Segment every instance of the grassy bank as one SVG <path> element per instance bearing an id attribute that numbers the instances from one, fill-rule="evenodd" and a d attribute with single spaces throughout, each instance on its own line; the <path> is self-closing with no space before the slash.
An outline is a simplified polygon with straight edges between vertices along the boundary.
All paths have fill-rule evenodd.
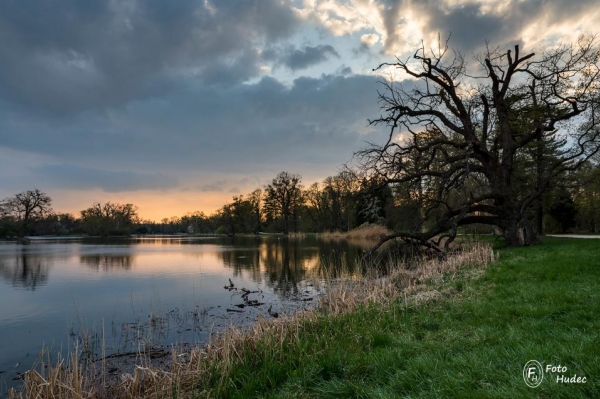
<path id="1" fill-rule="evenodd" d="M 284 355 L 274 359 L 268 347 L 247 354 L 241 363 L 230 369 L 222 385 L 215 384 L 211 393 L 216 397 L 288 397 L 305 398 L 389 397 L 434 398 L 449 397 L 496 398 L 519 397 L 554 398 L 583 398 L 600 397 L 600 289 L 600 241 L 547 239 L 537 247 L 500 250 L 500 260 L 491 266 L 481 278 L 467 283 L 459 275 L 436 286 L 440 294 L 436 300 L 423 303 L 400 300 L 388 306 L 366 306 L 352 313 L 334 317 L 323 316 L 317 323 L 300 332 L 302 338 L 285 344 Z M 528 388 L 521 377 L 525 363 L 533 359 L 546 364 L 567 366 L 566 376 L 586 376 L 586 384 L 556 384 L 557 373 L 550 373 L 538 388 Z"/>
<path id="2" fill-rule="evenodd" d="M 294 320 L 259 323 L 251 334 L 235 332 L 217 339 L 207 348 L 191 352 L 185 360 L 175 362 L 173 369 L 164 371 L 141 369 L 118 388 L 124 398 L 137 393 L 138 397 L 315 398 L 438 398 L 447 397 L 470 398 L 579 398 L 600 397 L 600 289 L 600 241 L 586 240 L 546 239 L 540 246 L 499 250 L 499 261 L 485 267 L 477 258 L 458 260 L 462 265 L 425 263 L 418 270 L 398 272 L 393 279 L 375 279 L 369 285 L 341 285 L 326 302 L 326 312 L 297 316 Z M 577 376 L 586 377 L 586 384 L 556 384 L 557 373 L 548 374 L 538 388 L 528 388 L 522 378 L 524 364 L 533 358 L 544 365 L 567 366 L 565 377 Z M 93 396 L 93 392 L 84 387 L 78 390 L 85 396 Z M 364 296 L 374 301 L 365 306 Z"/>

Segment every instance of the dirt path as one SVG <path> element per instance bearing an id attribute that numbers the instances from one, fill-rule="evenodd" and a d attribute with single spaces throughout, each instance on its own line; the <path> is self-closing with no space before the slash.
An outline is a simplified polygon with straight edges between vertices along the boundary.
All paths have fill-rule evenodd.
<path id="1" fill-rule="evenodd" d="M 570 234 L 551 234 L 546 236 L 549 236 L 547 237 L 566 238 L 573 238 L 592 239 L 600 239 L 600 235 L 590 235 Z"/>

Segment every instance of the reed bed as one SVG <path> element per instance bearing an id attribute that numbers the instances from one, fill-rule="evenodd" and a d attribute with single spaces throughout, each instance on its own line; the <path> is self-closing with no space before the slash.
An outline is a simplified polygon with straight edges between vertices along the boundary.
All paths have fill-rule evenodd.
<path id="1" fill-rule="evenodd" d="M 288 354 L 287 349 L 303 340 L 312 331 L 321 331 L 316 328 L 322 318 L 351 313 L 360 307 L 372 303 L 386 304 L 392 301 L 402 300 L 408 303 L 419 304 L 437 297 L 431 283 L 451 279 L 459 272 L 472 277 L 483 271 L 488 263 L 497 259 L 490 246 L 475 243 L 471 248 L 455 253 L 443 260 L 433 259 L 420 259 L 417 264 L 389 260 L 385 269 L 375 268 L 370 273 L 332 279 L 325 268 L 323 275 L 326 287 L 315 310 L 301 312 L 272 319 L 261 319 L 249 329 L 231 327 L 225 333 L 213 335 L 207 345 L 186 350 L 173 349 L 168 367 L 158 368 L 140 353 L 140 363 L 132 373 L 124 373 L 109 382 L 103 376 L 104 362 L 80 365 L 76 352 L 67 361 L 63 359 L 51 363 L 48 353 L 41 355 L 37 367 L 24 375 L 24 388 L 20 391 L 10 390 L 8 398 L 57 398 L 66 399 L 99 398 L 159 398 L 218 397 L 218 387 L 229 385 L 230 373 L 238 364 L 253 362 L 256 353 L 275 361 L 283 361 Z M 370 226 L 368 231 L 376 231 L 375 227 Z"/>
<path id="2" fill-rule="evenodd" d="M 389 229 L 384 226 L 377 224 L 372 224 L 366 223 L 356 228 L 346 232 L 336 231 L 331 232 L 319 233 L 318 236 L 324 238 L 333 238 L 356 239 L 378 239 L 391 233 Z"/>
<path id="3" fill-rule="evenodd" d="M 383 236 L 387 235 L 391 233 L 389 229 L 384 226 L 376 224 L 363 224 L 357 228 L 350 231 L 346 234 L 346 238 L 351 239 L 359 238 L 374 239 L 378 239 Z"/>
<path id="4" fill-rule="evenodd" d="M 334 281 L 330 281 L 324 295 L 321 299 L 320 310 L 337 314 L 354 311 L 358 306 L 372 302 L 384 304 L 398 299 L 398 297 L 414 302 L 423 301 L 432 291 L 429 287 L 434 283 L 438 283 L 445 279 L 451 279 L 462 269 L 466 266 L 476 266 L 470 269 L 470 273 L 474 275 L 483 272 L 485 266 L 496 259 L 496 255 L 489 245 L 476 243 L 468 249 L 453 254 L 442 260 L 435 258 L 428 259 L 424 258 L 414 262 L 404 260 L 398 261 L 389 258 L 384 269 L 374 267 L 370 273 L 355 279 L 342 279 Z"/>

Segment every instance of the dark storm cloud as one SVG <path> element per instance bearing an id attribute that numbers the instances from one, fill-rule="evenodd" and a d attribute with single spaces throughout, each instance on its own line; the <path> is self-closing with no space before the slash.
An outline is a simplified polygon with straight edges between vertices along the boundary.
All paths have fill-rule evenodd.
<path id="1" fill-rule="evenodd" d="M 210 84 L 228 85 L 232 85 L 243 82 L 258 75 L 260 71 L 259 65 L 260 61 L 260 57 L 258 51 L 254 50 L 249 50 L 244 52 L 239 56 L 228 61 L 224 60 L 219 62 L 214 62 L 206 66 L 202 71 L 200 75 L 204 81 Z"/>
<path id="2" fill-rule="evenodd" d="M 344 67 L 344 66 L 339 70 L 339 74 L 344 75 L 351 75 L 353 72 L 351 67 Z"/>
<path id="3" fill-rule="evenodd" d="M 505 20 L 518 19 L 519 23 L 527 23 L 534 22 L 539 16 L 548 17 L 548 22 L 552 23 L 573 21 L 573 26 L 575 27 L 579 18 L 585 14 L 596 10 L 598 5 L 597 0 L 535 0 L 525 1 L 511 0 L 510 4 L 507 5 L 506 10 Z M 550 26 L 545 27 L 550 29 Z"/>
<path id="4" fill-rule="evenodd" d="M 502 30 L 505 16 L 482 13 L 480 4 L 472 4 L 450 7 L 437 0 L 422 0 L 418 1 L 402 0 L 383 0 L 383 5 L 381 12 L 387 37 L 384 46 L 384 50 L 390 50 L 403 39 L 398 32 L 400 27 L 406 22 L 405 15 L 408 10 L 416 14 L 415 17 L 426 20 L 425 34 L 439 32 L 443 40 L 451 34 L 451 45 L 464 51 L 468 51 L 486 44 L 484 40 L 495 40 Z"/>
<path id="5" fill-rule="evenodd" d="M 429 23 L 430 28 L 436 30 L 446 36 L 451 34 L 451 42 L 463 51 L 470 51 L 484 45 L 487 39 L 495 43 L 501 33 L 505 23 L 502 17 L 483 13 L 480 5 L 471 4 L 444 11 L 432 6 L 428 8 L 430 16 Z"/>
<path id="6" fill-rule="evenodd" d="M 178 180 L 158 173 L 156 174 L 139 173 L 128 171 L 116 171 L 100 169 L 96 169 L 72 164 L 54 164 L 31 168 L 32 173 L 42 179 L 47 184 L 51 184 L 56 187 L 70 189 L 101 189 L 107 192 L 113 192 L 147 190 L 159 190 L 177 187 Z"/>
<path id="7" fill-rule="evenodd" d="M 597 7 L 597 0 L 583 0 L 579 1 L 565 0 L 535 0 L 525 1 L 513 0 L 503 3 L 502 12 L 496 13 L 487 12 L 486 5 L 476 3 L 456 5 L 448 5 L 443 2 L 435 0 L 379 0 L 382 4 L 381 15 L 387 36 L 384 47 L 387 51 L 404 39 L 398 35 L 399 27 L 405 23 L 405 16 L 408 11 L 415 13 L 417 18 L 425 21 L 424 34 L 439 33 L 443 39 L 451 35 L 450 45 L 467 53 L 484 47 L 487 39 L 492 46 L 504 46 L 522 43 L 521 34 L 523 28 L 539 20 L 544 20 L 543 29 L 550 30 L 554 24 L 562 24 L 571 21 L 574 28 L 578 26 L 578 20 L 587 12 Z"/>
<path id="8" fill-rule="evenodd" d="M 0 1 L 0 96 L 10 102 L 17 102 L 26 106 L 61 114 L 79 112 L 87 109 L 117 106 L 132 100 L 164 94 L 185 76 L 192 75 L 209 82 L 238 82 L 256 75 L 258 58 L 251 51 L 263 40 L 273 42 L 291 35 L 300 23 L 287 3 L 276 0 L 247 1 L 225 0 L 206 2 L 199 0 L 165 1 L 160 0 L 111 2 L 103 0 L 40 2 L 36 0 Z"/>
<path id="9" fill-rule="evenodd" d="M 339 58 L 340 56 L 333 46 L 329 45 L 319 45 L 314 47 L 306 46 L 303 49 L 289 48 L 282 61 L 284 65 L 294 71 L 307 68 L 325 61 L 331 57 Z"/>
<path id="10" fill-rule="evenodd" d="M 280 47 L 275 47 L 271 46 L 263 50 L 260 55 L 261 59 L 265 62 L 270 63 L 276 68 L 283 65 L 293 71 L 305 69 L 326 61 L 332 57 L 340 58 L 339 54 L 333 46 L 329 45 L 318 45 L 316 46 L 305 46 L 299 49 L 294 46 Z"/>
<path id="11" fill-rule="evenodd" d="M 367 127 L 367 118 L 376 118 L 379 114 L 376 91 L 379 87 L 375 77 L 360 75 L 325 75 L 319 78 L 301 77 L 288 86 L 268 76 L 253 84 L 241 84 L 218 88 L 198 82 L 182 87 L 159 99 L 145 99 L 131 104 L 122 110 L 105 113 L 87 112 L 68 122 L 53 122 L 0 107 L 0 146 L 68 160 L 70 164 L 85 165 L 91 169 L 80 168 L 77 173 L 89 173 L 89 180 L 109 181 L 93 171 L 109 164 L 111 169 L 157 171 L 174 176 L 181 170 L 193 170 L 200 177 L 204 171 L 251 173 L 284 169 L 291 165 L 305 165 L 316 170 L 327 164 L 327 170 L 349 160 L 353 152 L 367 140 L 378 141 L 377 137 L 367 134 L 375 129 Z M 40 168 L 38 173 L 51 173 Z"/>
<path id="12" fill-rule="evenodd" d="M 163 103 L 156 108 L 151 103 L 130 112 L 135 112 L 137 120 L 146 120 L 153 125 L 165 122 L 165 127 L 177 125 L 181 142 L 173 150 L 174 163 L 191 163 L 200 168 L 208 167 L 223 170 L 249 171 L 247 165 L 254 164 L 256 168 L 277 168 L 288 163 L 314 162 L 338 164 L 349 159 L 353 151 L 362 142 L 358 131 L 367 131 L 367 118 L 378 114 L 376 91 L 378 86 L 374 77 L 360 75 L 348 77 L 327 75 L 320 78 L 297 78 L 289 88 L 271 77 L 266 77 L 253 85 L 241 85 L 217 91 L 202 86 L 180 92 L 167 103 Z M 171 135 L 170 142 L 177 143 L 175 137 Z M 169 120 L 161 122 L 165 116 Z"/>

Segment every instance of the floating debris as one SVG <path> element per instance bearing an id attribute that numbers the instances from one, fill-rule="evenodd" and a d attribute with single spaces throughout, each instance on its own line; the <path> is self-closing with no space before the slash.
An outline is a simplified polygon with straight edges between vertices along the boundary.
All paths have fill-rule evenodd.
<path id="1" fill-rule="evenodd" d="M 270 305 L 267 311 L 269 315 L 275 318 L 278 318 L 279 317 L 279 313 L 277 312 L 273 312 L 272 309 L 272 305 Z"/>
<path id="2" fill-rule="evenodd" d="M 226 285 L 225 284 L 224 289 L 228 289 L 230 291 L 235 289 L 236 290 L 238 289 L 236 288 L 235 287 L 235 286 L 231 279 L 229 277 L 228 281 L 229 279 L 229 285 Z"/>

